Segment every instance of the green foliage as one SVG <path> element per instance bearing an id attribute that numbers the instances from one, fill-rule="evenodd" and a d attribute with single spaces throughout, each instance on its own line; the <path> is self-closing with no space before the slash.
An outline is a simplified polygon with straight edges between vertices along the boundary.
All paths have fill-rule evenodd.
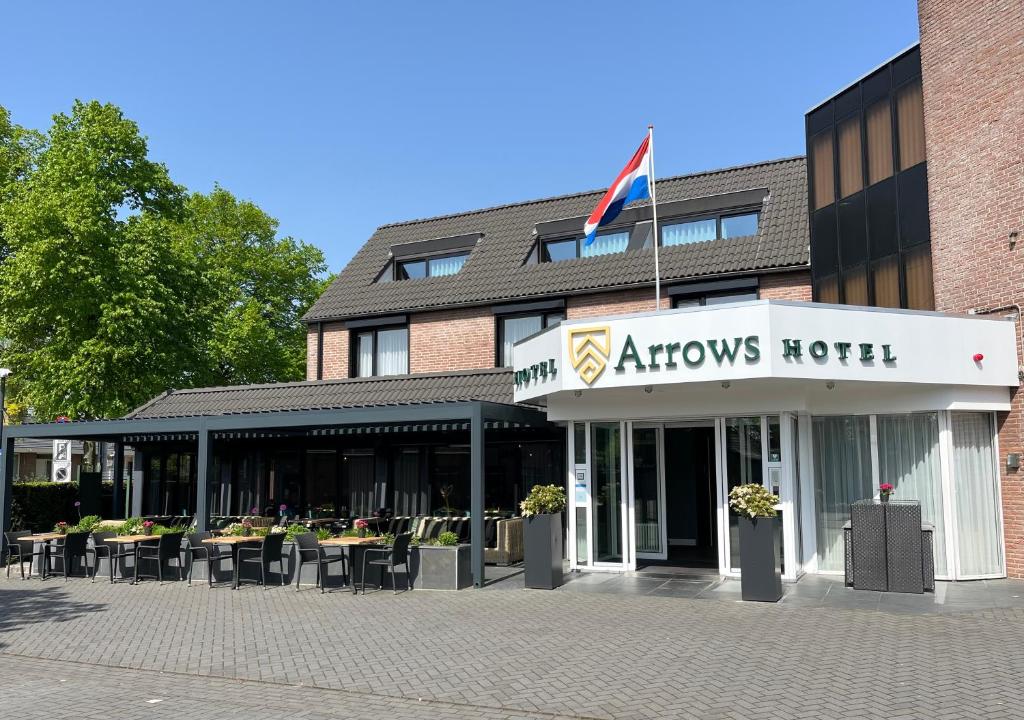
<path id="1" fill-rule="evenodd" d="M 439 533 L 433 544 L 440 546 L 454 546 L 459 544 L 459 537 L 457 533 L 449 531 Z"/>
<path id="2" fill-rule="evenodd" d="M 81 520 L 73 527 L 69 528 L 69 532 L 92 532 L 99 524 L 103 519 L 97 515 L 88 515 L 81 518 Z"/>
<path id="3" fill-rule="evenodd" d="M 348 529 L 341 532 L 340 537 L 359 537 L 359 531 L 353 527 Z"/>
<path id="4" fill-rule="evenodd" d="M 389 546 L 394 544 L 395 538 L 395 533 L 384 533 L 378 536 L 378 540 L 379 544 L 385 545 Z"/>
<path id="5" fill-rule="evenodd" d="M 0 107 L 0 337 L 5 338 L 4 364 L 18 368 L 9 385 L 10 402 L 31 406 L 44 419 L 63 413 L 75 418 L 119 416 L 170 387 L 284 381 L 304 377 L 305 333 L 298 319 L 323 289 L 324 257 L 318 249 L 277 233 L 277 222 L 249 201 L 240 201 L 219 187 L 209 194 L 189 194 L 171 180 L 167 168 L 149 158 L 147 140 L 115 105 L 76 101 L 69 114 L 57 114 L 45 137 L 13 126 L 6 111 Z"/>
<path id="6" fill-rule="evenodd" d="M 47 481 L 14 482 L 12 486 L 11 528 L 39 531 L 48 530 L 55 526 L 57 522 L 64 521 L 77 517 L 73 504 L 78 498 L 78 483 L 55 483 Z"/>
<path id="7" fill-rule="evenodd" d="M 318 541 L 321 541 L 329 539 L 333 537 L 332 532 L 327 528 L 319 528 L 315 531 Z"/>
<path id="8" fill-rule="evenodd" d="M 140 517 L 133 517 L 125 520 L 120 526 L 115 529 L 116 535 L 134 535 L 141 534 L 144 520 Z"/>
<path id="9" fill-rule="evenodd" d="M 188 531 L 188 527 L 181 525 L 164 526 L 159 524 L 152 527 L 152 535 L 159 535 L 179 533 L 184 533 Z"/>
<path id="10" fill-rule="evenodd" d="M 535 485 L 520 505 L 523 515 L 528 516 L 539 514 L 559 513 L 566 507 L 566 496 L 564 488 L 556 485 Z"/>
<path id="11" fill-rule="evenodd" d="M 294 540 L 295 536 L 309 532 L 309 529 L 303 525 L 298 523 L 293 523 L 286 527 L 286 540 L 290 541 Z"/>
<path id="12" fill-rule="evenodd" d="M 771 493 L 761 484 L 750 483 L 733 487 L 729 494 L 730 507 L 742 516 L 751 518 L 762 517 L 777 517 L 775 506 L 779 503 L 779 497 Z"/>

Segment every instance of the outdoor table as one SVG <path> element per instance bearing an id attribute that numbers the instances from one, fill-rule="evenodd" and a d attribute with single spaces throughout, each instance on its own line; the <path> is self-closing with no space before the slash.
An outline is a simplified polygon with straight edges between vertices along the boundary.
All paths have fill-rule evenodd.
<path id="1" fill-rule="evenodd" d="M 233 566 L 233 587 L 237 589 L 239 572 L 238 551 L 240 546 L 246 544 L 263 541 L 264 536 L 258 535 L 245 536 L 235 535 L 225 535 L 220 537 L 210 538 L 202 540 L 203 544 L 220 545 L 227 545 L 231 546 Z"/>
<path id="2" fill-rule="evenodd" d="M 124 545 L 144 543 L 145 542 L 159 541 L 160 535 L 151 535 L 137 534 L 135 535 L 129 535 L 117 536 L 109 539 L 105 542 Z M 124 573 L 120 573 L 122 581 L 124 578 Z M 113 563 L 113 558 L 108 562 Z"/>
<path id="3" fill-rule="evenodd" d="M 332 538 L 320 541 L 320 545 L 326 547 L 341 547 L 345 553 L 345 548 L 349 548 L 348 552 L 352 590 L 353 594 L 357 594 L 356 587 L 353 564 L 355 560 L 355 555 L 350 548 L 357 546 L 370 545 L 380 543 L 381 538 L 373 536 L 364 537 L 352 536 L 344 537 Z"/>
<path id="4" fill-rule="evenodd" d="M 311 528 L 325 526 L 332 524 L 339 520 L 336 518 L 308 518 L 298 520 L 297 522 Z"/>
<path id="5" fill-rule="evenodd" d="M 47 546 L 47 554 L 49 550 L 49 543 L 64 536 L 63 534 L 54 532 L 38 533 L 19 538 L 20 541 L 29 541 Z M 37 568 L 41 579 L 45 580 L 47 576 L 48 562 L 48 554 L 39 559 L 39 567 Z"/>

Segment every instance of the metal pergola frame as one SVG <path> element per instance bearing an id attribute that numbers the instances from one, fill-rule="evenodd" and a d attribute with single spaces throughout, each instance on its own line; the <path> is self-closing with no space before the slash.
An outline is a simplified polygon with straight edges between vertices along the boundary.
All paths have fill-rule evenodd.
<path id="1" fill-rule="evenodd" d="M 500 423 L 524 427 L 553 427 L 542 410 L 522 406 L 480 401 L 454 402 L 229 414 L 222 415 L 143 419 L 127 419 L 20 425 L 4 427 L 2 458 L 0 465 L 0 506 L 2 510 L 2 530 L 9 529 L 16 438 L 89 440 L 111 442 L 116 445 L 115 462 L 114 502 L 117 507 L 121 497 L 125 438 L 152 435 L 195 435 L 198 443 L 196 521 L 198 530 L 207 530 L 209 522 L 209 491 L 213 468 L 213 447 L 216 435 L 228 432 L 291 430 L 311 430 L 325 428 L 384 424 L 469 422 L 471 461 L 471 562 L 475 587 L 484 585 L 484 520 L 485 430 L 488 423 Z"/>

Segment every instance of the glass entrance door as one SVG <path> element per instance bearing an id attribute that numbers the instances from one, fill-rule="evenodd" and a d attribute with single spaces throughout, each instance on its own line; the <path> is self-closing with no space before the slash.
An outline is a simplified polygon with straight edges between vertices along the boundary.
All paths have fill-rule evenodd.
<path id="1" fill-rule="evenodd" d="M 625 557 L 625 524 L 626 510 L 623 491 L 622 434 L 620 422 L 600 423 L 590 423 L 591 429 L 592 517 L 593 533 L 593 561 L 595 565 L 606 564 L 622 565 Z"/>
<path id="2" fill-rule="evenodd" d="M 634 424 L 632 431 L 631 456 L 631 475 L 633 487 L 633 528 L 637 558 L 667 559 L 666 536 L 664 455 L 663 446 L 663 430 L 661 426 L 647 426 Z"/>

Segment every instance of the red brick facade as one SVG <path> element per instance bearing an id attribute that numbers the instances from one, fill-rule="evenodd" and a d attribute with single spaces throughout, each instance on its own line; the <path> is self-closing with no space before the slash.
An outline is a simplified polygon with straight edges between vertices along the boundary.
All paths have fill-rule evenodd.
<path id="1" fill-rule="evenodd" d="M 1024 300 L 1024 67 L 1024 15 L 1018 0 L 920 0 L 919 9 L 930 221 L 936 310 L 952 312 L 975 310 L 1018 315 Z M 1010 413 L 999 413 L 999 443 L 1008 575 L 1024 578 L 1024 473 L 1005 468 L 1006 453 L 1024 452 L 1024 392 L 1016 391 Z"/>
<path id="2" fill-rule="evenodd" d="M 654 311 L 654 288 L 641 288 L 570 297 L 566 304 L 566 315 L 569 320 L 610 315 L 636 313 Z M 661 301 L 661 306 L 664 310 L 670 307 L 670 300 L 663 290 Z"/>
<path id="3" fill-rule="evenodd" d="M 348 377 L 349 355 L 349 333 L 343 322 L 323 324 L 323 370 L 322 379 L 340 379 Z M 307 378 L 312 374 L 314 380 L 316 376 L 315 367 L 317 357 L 315 345 L 311 354 L 307 356 Z M 313 368 L 311 373 L 309 368 Z"/>
<path id="4" fill-rule="evenodd" d="M 766 299 L 799 301 L 812 302 L 812 295 L 811 276 L 809 271 L 798 271 L 794 272 L 777 273 L 760 276 L 759 298 Z"/>
<path id="5" fill-rule="evenodd" d="M 411 373 L 447 371 L 446 370 L 491 368 L 495 366 L 495 319 L 489 307 L 474 307 L 444 311 L 415 314 L 410 317 L 409 361 Z"/>

